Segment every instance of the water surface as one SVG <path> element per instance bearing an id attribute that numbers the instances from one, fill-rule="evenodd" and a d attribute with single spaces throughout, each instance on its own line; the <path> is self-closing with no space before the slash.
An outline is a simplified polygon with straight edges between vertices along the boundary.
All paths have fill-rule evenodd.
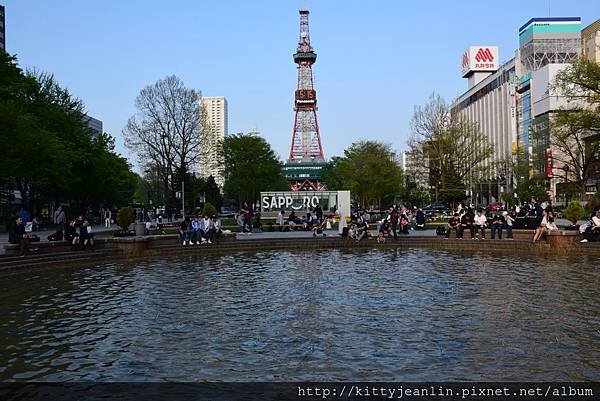
<path id="1" fill-rule="evenodd" d="M 214 256 L 190 255 L 122 263 L 105 263 L 83 268 L 59 268 L 0 276 L 0 338 L 3 348 L 0 358 L 0 380 L 76 381 L 80 380 L 107 381 L 167 380 L 186 381 L 285 381 L 308 380 L 418 381 L 433 380 L 600 380 L 600 262 L 599 258 L 539 257 L 462 253 L 426 249 L 404 250 L 373 250 L 300 252 L 272 251 Z"/>

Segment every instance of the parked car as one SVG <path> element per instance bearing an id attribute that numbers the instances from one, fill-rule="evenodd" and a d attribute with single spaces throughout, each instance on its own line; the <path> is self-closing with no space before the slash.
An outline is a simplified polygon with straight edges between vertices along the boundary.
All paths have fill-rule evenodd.
<path id="1" fill-rule="evenodd" d="M 220 208 L 219 217 L 223 217 L 227 218 L 229 217 L 233 217 L 239 212 L 237 208 L 232 206 L 224 206 Z"/>
<path id="2" fill-rule="evenodd" d="M 502 211 L 504 208 L 503 204 L 500 202 L 495 202 L 497 203 L 488 204 L 485 210 L 487 211 L 494 212 Z"/>
<path id="3" fill-rule="evenodd" d="M 442 212 L 446 210 L 448 208 L 443 204 L 438 204 L 434 203 L 432 204 L 426 205 L 423 209 L 424 212 L 433 211 Z"/>

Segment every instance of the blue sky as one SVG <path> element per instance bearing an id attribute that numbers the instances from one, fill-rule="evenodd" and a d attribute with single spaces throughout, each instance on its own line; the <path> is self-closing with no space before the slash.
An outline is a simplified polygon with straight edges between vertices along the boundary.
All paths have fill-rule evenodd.
<path id="1" fill-rule="evenodd" d="M 58 81 L 83 101 L 89 114 L 103 121 L 105 130 L 117 138 L 118 151 L 130 157 L 123 145 L 121 131 L 134 111 L 134 99 L 142 88 L 170 74 L 178 75 L 188 87 L 199 89 L 206 96 L 224 95 L 229 101 L 229 133 L 244 132 L 256 127 L 283 159 L 288 155 L 293 125 L 293 96 L 296 84 L 296 69 L 292 57 L 297 41 L 299 26 L 298 8 L 309 8 L 312 44 L 319 56 L 313 70 L 319 105 L 318 115 L 326 158 L 339 154 L 355 140 L 375 139 L 391 143 L 395 149 L 404 150 L 414 105 L 424 103 L 431 92 L 437 92 L 450 100 L 466 90 L 467 82 L 460 77 L 460 56 L 468 45 L 498 45 L 502 62 L 511 59 L 518 44 L 518 28 L 532 17 L 559 16 L 581 16 L 583 27 L 600 17 L 599 0 L 505 0 L 500 2 L 472 1 L 387 1 L 281 0 L 231 1 L 67 0 L 0 0 L 6 7 L 7 52 L 18 56 L 21 67 L 34 67 L 54 74 Z"/>

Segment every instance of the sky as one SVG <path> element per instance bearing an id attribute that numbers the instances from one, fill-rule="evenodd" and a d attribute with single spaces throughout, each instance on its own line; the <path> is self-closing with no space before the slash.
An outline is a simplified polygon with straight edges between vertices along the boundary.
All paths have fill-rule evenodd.
<path id="1" fill-rule="evenodd" d="M 509 61 L 518 45 L 518 28 L 532 17 L 577 16 L 582 17 L 582 28 L 600 17 L 600 3 L 596 0 L 525 0 L 481 1 L 423 0 L 419 1 L 251 0 L 208 1 L 202 0 L 151 1 L 147 0 L 0 0 L 6 8 L 6 30 L 7 52 L 17 55 L 20 67 L 37 69 L 54 74 L 59 83 L 84 102 L 87 113 L 104 122 L 104 130 L 116 138 L 118 151 L 135 163 L 135 158 L 123 145 L 122 132 L 128 118 L 135 113 L 134 102 L 141 89 L 169 75 L 176 74 L 187 87 L 199 90 L 206 96 L 225 96 L 229 104 L 229 134 L 258 130 L 283 160 L 288 157 L 293 127 L 293 104 L 298 72 L 292 58 L 297 46 L 300 8 L 309 8 L 311 41 L 318 57 L 313 69 L 321 137 L 326 158 L 337 155 L 358 139 L 372 139 L 390 143 L 398 152 L 405 149 L 415 105 L 424 104 L 431 93 L 437 92 L 450 101 L 466 90 L 468 82 L 460 76 L 461 54 L 470 45 L 499 45 L 500 61 Z"/>

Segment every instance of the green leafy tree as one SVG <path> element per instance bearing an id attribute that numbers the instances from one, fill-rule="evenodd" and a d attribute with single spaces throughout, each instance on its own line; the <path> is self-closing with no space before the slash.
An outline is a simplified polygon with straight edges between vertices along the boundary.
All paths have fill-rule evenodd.
<path id="1" fill-rule="evenodd" d="M 390 145 L 375 141 L 357 141 L 344 151 L 344 156 L 335 162 L 335 176 L 339 177 L 341 188 L 350 190 L 353 199 L 364 205 L 376 205 L 380 207 L 386 203 L 391 203 L 400 190 L 403 178 L 402 172 L 396 160 Z"/>
<path id="2" fill-rule="evenodd" d="M 129 227 L 135 220 L 135 215 L 133 209 L 130 207 L 123 207 L 119 209 L 116 220 L 119 225 L 123 231 L 128 231 Z"/>
<path id="3" fill-rule="evenodd" d="M 320 170 L 320 177 L 322 182 L 324 186 L 328 190 L 343 190 L 343 183 L 342 178 L 339 175 L 338 167 L 343 158 L 335 156 Z"/>
<path id="4" fill-rule="evenodd" d="M 550 200 L 546 187 L 546 184 L 544 179 L 534 177 L 523 181 L 518 184 L 515 190 L 519 199 L 523 202 L 527 202 L 532 198 L 530 197 L 535 197 L 537 201 L 541 202 Z"/>
<path id="5" fill-rule="evenodd" d="M 86 125 L 83 103 L 58 84 L 52 75 L 33 71 L 25 73 L 17 66 L 16 58 L 0 51 L 0 130 L 0 147 L 3 153 L 0 159 L 0 184 L 19 191 L 23 204 L 33 212 L 40 209 L 42 205 L 53 201 L 70 200 L 75 204 L 110 203 L 128 203 L 135 188 L 135 178 L 127 161 L 114 152 L 114 140 L 107 135 L 94 138 L 90 129 Z"/>
<path id="6" fill-rule="evenodd" d="M 429 176 L 431 185 L 435 188 L 435 201 L 439 201 L 440 191 L 446 188 L 444 197 L 448 196 L 450 187 L 445 183 L 446 179 L 465 181 L 470 177 L 474 177 L 488 172 L 492 163 L 487 164 L 483 163 L 493 155 L 493 149 L 486 135 L 481 132 L 477 124 L 471 121 L 461 112 L 452 108 L 440 95 L 432 94 L 429 99 L 428 103 L 423 106 L 416 106 L 411 122 L 412 135 L 408 142 L 412 154 L 423 162 L 415 169 L 421 169 L 417 175 Z M 451 187 L 456 187 L 456 181 Z M 447 173 L 453 171 L 452 175 Z"/>
<path id="7" fill-rule="evenodd" d="M 551 129 L 550 142 L 558 151 L 553 154 L 556 163 L 560 166 L 565 164 L 569 167 L 570 179 L 580 188 L 580 192 L 585 192 L 585 184 L 591 177 L 598 176 L 600 161 L 600 64 L 582 57 L 557 73 L 551 88 L 556 94 L 564 96 L 567 101 L 567 105 L 555 113 L 550 125 Z"/>
<path id="8" fill-rule="evenodd" d="M 463 201 L 466 197 L 466 188 L 462 180 L 459 176 L 454 170 L 451 166 L 449 169 L 442 172 L 442 184 L 439 195 L 440 200 L 445 203 L 452 204 L 454 209 L 454 203 Z"/>
<path id="9" fill-rule="evenodd" d="M 574 224 L 576 224 L 577 221 L 582 219 L 585 215 L 585 210 L 583 206 L 578 202 L 576 201 L 572 201 L 567 207 L 564 212 L 566 218 Z"/>
<path id="10" fill-rule="evenodd" d="M 224 194 L 231 199 L 236 199 L 241 203 L 246 200 L 253 202 L 257 200 L 261 191 L 289 190 L 290 186 L 283 174 L 282 165 L 269 144 L 261 137 L 251 135 L 239 134 L 226 136 L 223 143 L 224 176 L 225 174 Z"/>
<path id="11" fill-rule="evenodd" d="M 211 217 L 217 215 L 217 211 L 215 207 L 210 202 L 206 202 L 204 205 L 203 210 L 203 215 Z"/>

